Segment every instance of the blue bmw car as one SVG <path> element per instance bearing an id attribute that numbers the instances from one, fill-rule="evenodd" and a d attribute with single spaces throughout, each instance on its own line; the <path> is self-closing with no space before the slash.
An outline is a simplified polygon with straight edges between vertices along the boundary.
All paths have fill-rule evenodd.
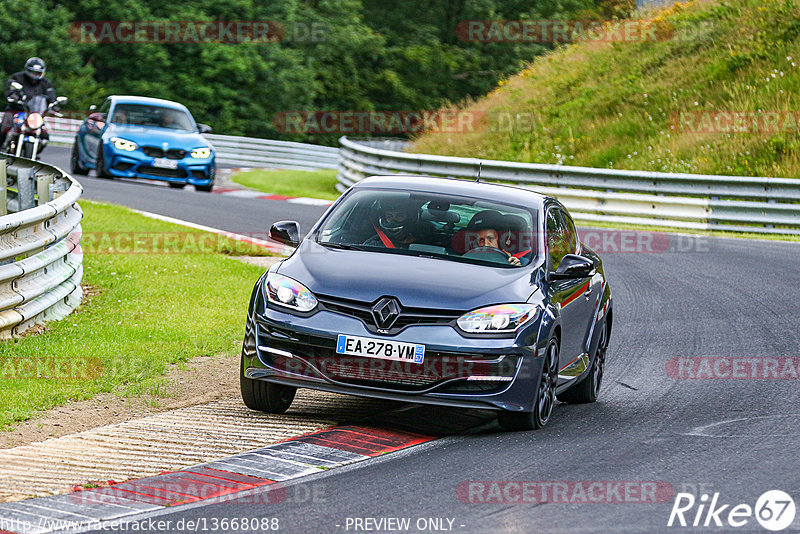
<path id="1" fill-rule="evenodd" d="M 255 285 L 250 302 L 241 360 L 240 380 L 243 402 L 252 409 L 279 414 L 289 408 L 298 387 L 369 397 L 497 411 L 500 425 L 509 429 L 539 429 L 549 422 L 556 399 L 570 403 L 594 403 L 600 391 L 613 320 L 612 297 L 600 257 L 580 241 L 569 213 L 556 199 L 515 187 L 451 179 L 395 177 L 369 177 L 349 189 L 323 216 L 301 242 L 297 222 L 283 221 L 271 226 L 270 237 L 297 249 L 290 257 L 272 266 Z"/>
<path id="2" fill-rule="evenodd" d="M 212 131 L 209 126 L 196 123 L 186 107 L 176 102 L 152 98 L 131 96 L 111 96 L 97 109 L 93 106 L 88 117 L 84 120 L 76 136 L 71 155 L 71 173 L 77 175 L 85 175 L 93 168 L 99 178 L 144 178 L 169 182 L 170 187 L 181 188 L 188 184 L 192 185 L 199 191 L 211 192 L 216 172 L 214 148 L 202 134 Z"/>

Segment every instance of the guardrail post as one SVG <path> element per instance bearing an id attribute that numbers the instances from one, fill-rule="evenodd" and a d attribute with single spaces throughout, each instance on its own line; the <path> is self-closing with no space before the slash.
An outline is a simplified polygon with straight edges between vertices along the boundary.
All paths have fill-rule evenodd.
<path id="1" fill-rule="evenodd" d="M 0 161 L 0 216 L 8 214 L 7 205 L 7 174 L 6 170 L 7 160 L 3 158 Z"/>
<path id="2" fill-rule="evenodd" d="M 51 174 L 36 176 L 36 184 L 38 201 L 38 205 L 40 206 L 47 203 L 51 200 L 51 196 L 50 189 L 51 185 L 54 181 L 54 176 Z"/>
<path id="3" fill-rule="evenodd" d="M 17 174 L 18 207 L 18 211 L 21 211 L 35 207 L 34 178 L 32 169 L 18 169 Z"/>

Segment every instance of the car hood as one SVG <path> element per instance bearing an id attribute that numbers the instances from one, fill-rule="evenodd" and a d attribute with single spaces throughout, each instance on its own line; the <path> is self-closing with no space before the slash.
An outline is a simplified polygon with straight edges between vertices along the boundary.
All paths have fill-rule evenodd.
<path id="1" fill-rule="evenodd" d="M 329 249 L 308 240 L 303 242 L 301 249 L 280 265 L 278 272 L 302 283 L 316 294 L 372 302 L 383 296 L 395 296 L 403 306 L 466 311 L 482 306 L 508 302 L 525 302 L 534 290 L 531 281 L 534 271 L 529 268 L 497 268 L 438 259 L 395 254 Z"/>
<path id="2" fill-rule="evenodd" d="M 141 146 L 148 145 L 161 147 L 163 143 L 167 143 L 169 148 L 189 150 L 200 147 L 212 146 L 199 132 L 190 132 L 157 127 L 144 127 L 138 126 L 110 124 L 106 131 L 106 137 L 114 136 L 118 136 L 136 143 Z"/>

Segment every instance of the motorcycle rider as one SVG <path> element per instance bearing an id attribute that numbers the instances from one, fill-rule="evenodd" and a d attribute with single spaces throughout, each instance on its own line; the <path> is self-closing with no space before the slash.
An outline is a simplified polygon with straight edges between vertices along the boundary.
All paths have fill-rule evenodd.
<path id="1" fill-rule="evenodd" d="M 0 127 L 0 147 L 2 147 L 8 132 L 12 126 L 13 112 L 23 110 L 22 106 L 18 103 L 8 101 L 9 97 L 18 96 L 20 92 L 29 99 L 35 96 L 44 95 L 49 105 L 56 100 L 56 93 L 50 81 L 44 77 L 46 70 L 45 62 L 39 57 L 31 57 L 26 61 L 24 70 L 11 75 L 5 86 L 3 97 L 7 103 Z M 23 86 L 19 91 L 11 87 L 12 82 L 16 82 Z"/>

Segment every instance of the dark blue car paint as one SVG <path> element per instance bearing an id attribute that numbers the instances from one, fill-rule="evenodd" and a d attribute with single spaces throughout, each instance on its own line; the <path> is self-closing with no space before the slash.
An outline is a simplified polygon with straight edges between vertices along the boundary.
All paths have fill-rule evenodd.
<path id="1" fill-rule="evenodd" d="M 545 349 L 550 339 L 556 337 L 565 345 L 593 356 L 599 339 L 599 330 L 595 326 L 606 320 L 611 328 L 611 293 L 603 273 L 601 259 L 587 247 L 582 247 L 581 254 L 595 261 L 597 273 L 588 283 L 591 294 L 580 293 L 574 300 L 574 316 L 564 313 L 560 304 L 584 281 L 547 281 L 545 255 L 530 265 L 520 268 L 495 268 L 430 258 L 345 250 L 332 250 L 313 242 L 314 233 L 334 208 L 335 204 L 323 216 L 290 257 L 273 267 L 278 273 L 298 280 L 314 293 L 370 302 L 387 295 L 397 297 L 403 306 L 459 310 L 464 312 L 488 305 L 513 302 L 538 303 L 542 309 L 537 318 L 526 325 L 512 337 L 463 336 L 453 325 L 408 326 L 390 339 L 425 344 L 427 351 L 472 354 L 518 354 L 522 356 L 514 380 L 501 390 L 490 393 L 418 393 L 338 383 L 334 380 L 291 376 L 266 364 L 258 348 L 258 334 L 278 342 L 288 334 L 305 343 L 334 345 L 337 334 L 378 338 L 360 320 L 327 311 L 318 311 L 305 318 L 267 303 L 263 285 L 266 274 L 256 283 L 250 300 L 242 358 L 243 372 L 246 377 L 281 384 L 364 396 L 453 406 L 529 412 L 533 410 L 534 392 L 542 370 Z M 517 188 L 461 181 L 412 177 L 385 177 L 366 180 L 354 186 L 465 195 L 518 205 L 525 203 L 543 213 L 549 206 L 560 206 L 556 200 Z M 582 374 L 569 380 L 560 379 L 558 393 L 584 380 L 590 369 L 590 365 Z M 543 219 L 540 215 L 537 230 L 540 250 L 545 250 Z M 561 367 L 573 360 L 577 353 L 561 353 Z M 567 336 L 575 340 L 565 344 Z"/>

